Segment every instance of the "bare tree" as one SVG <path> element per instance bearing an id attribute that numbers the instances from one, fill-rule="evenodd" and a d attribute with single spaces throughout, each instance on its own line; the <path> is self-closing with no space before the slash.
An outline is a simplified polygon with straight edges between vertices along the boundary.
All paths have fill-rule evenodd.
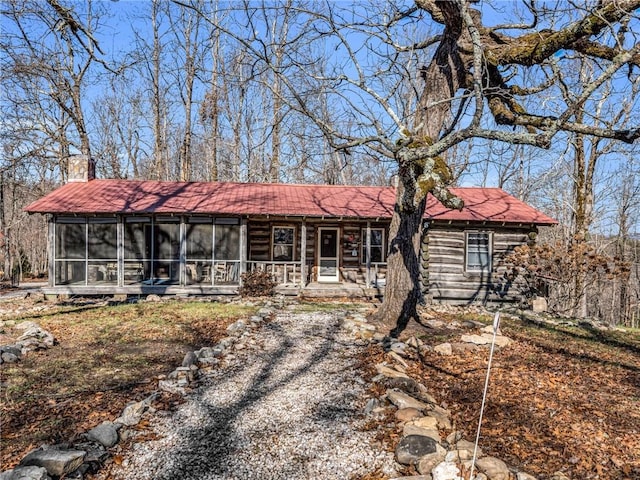
<path id="1" fill-rule="evenodd" d="M 308 42 L 321 42 L 335 53 L 337 59 L 321 76 L 308 66 L 315 63 L 290 60 L 289 74 L 294 67 L 300 73 L 292 84 L 290 75 L 280 75 L 289 105 L 315 122 L 335 149 L 348 151 L 362 146 L 396 161 L 400 180 L 390 234 L 389 269 L 385 299 L 376 317 L 395 324 L 394 335 L 403 329 L 411 318 L 417 318 L 416 305 L 423 300 L 419 279 L 418 249 L 426 196 L 429 192 L 449 208 L 461 208 L 463 203 L 447 190 L 453 178 L 444 154 L 455 145 L 476 138 L 548 148 L 560 131 L 632 143 L 640 134 L 639 128 L 609 128 L 602 119 L 577 116 L 579 109 L 610 80 L 624 89 L 630 78 L 625 72 L 640 62 L 640 47 L 630 22 L 636 22 L 640 0 L 589 2 L 564 11 L 539 8 L 532 2 L 524 2 L 527 20 L 515 23 L 506 6 L 505 24 L 491 25 L 483 21 L 483 11 L 466 0 L 417 0 L 412 7 L 398 3 L 359 5 L 357 9 L 326 1 L 304 8 L 310 23 L 297 26 Z M 558 75 L 569 55 L 592 58 L 601 66 L 559 114 L 549 110 L 541 97 L 558 91 Z M 310 107 L 307 92 L 314 91 L 332 99 L 326 103 L 341 110 L 335 116 L 356 118 L 359 128 L 345 133 L 342 122 L 329 124 Z M 242 36 L 239 30 L 224 30 L 276 73 L 280 72 L 252 36 Z M 400 101 L 397 95 L 401 77 L 414 78 L 415 102 Z M 417 25 L 421 41 L 406 43 L 408 30 L 415 34 Z M 299 79 L 305 77 L 308 84 L 301 85 Z M 426 59 L 424 68 L 416 63 Z M 425 81 L 419 86 L 419 76 Z"/>
<path id="2" fill-rule="evenodd" d="M 59 146 L 60 161 L 65 161 L 72 146 L 84 155 L 91 156 L 91 149 L 83 98 L 93 66 L 99 63 L 108 68 L 106 62 L 99 58 L 102 54 L 92 32 L 96 27 L 103 12 L 95 12 L 93 1 L 86 2 L 80 13 L 64 6 L 58 1 L 37 2 L 12 0 L 4 3 L 2 14 L 6 29 L 2 44 L 5 77 L 12 92 L 12 101 L 18 103 L 31 114 L 27 117 L 34 121 L 33 128 L 39 136 L 43 135 Z M 47 119 L 47 123 L 39 125 L 36 119 Z M 41 114 L 37 116 L 36 108 Z"/>

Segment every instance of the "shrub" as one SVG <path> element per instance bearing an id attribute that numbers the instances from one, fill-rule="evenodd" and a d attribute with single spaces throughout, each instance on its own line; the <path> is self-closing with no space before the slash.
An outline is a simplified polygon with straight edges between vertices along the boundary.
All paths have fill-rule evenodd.
<path id="1" fill-rule="evenodd" d="M 249 297 L 270 296 L 274 294 L 274 289 L 276 285 L 271 276 L 268 272 L 261 270 L 255 270 L 250 272 L 246 272 L 241 275 L 242 283 L 238 293 L 243 297 Z"/>

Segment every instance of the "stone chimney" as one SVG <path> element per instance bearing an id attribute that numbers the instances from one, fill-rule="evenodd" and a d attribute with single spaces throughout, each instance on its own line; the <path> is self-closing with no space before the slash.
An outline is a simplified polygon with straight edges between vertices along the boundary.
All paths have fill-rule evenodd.
<path id="1" fill-rule="evenodd" d="M 95 161 L 92 159 L 84 155 L 75 155 L 68 158 L 68 182 L 87 182 L 95 178 Z"/>
<path id="2" fill-rule="evenodd" d="M 390 177 L 389 184 L 389 185 L 397 189 L 399 185 L 399 181 L 400 179 L 399 174 L 394 174 Z"/>

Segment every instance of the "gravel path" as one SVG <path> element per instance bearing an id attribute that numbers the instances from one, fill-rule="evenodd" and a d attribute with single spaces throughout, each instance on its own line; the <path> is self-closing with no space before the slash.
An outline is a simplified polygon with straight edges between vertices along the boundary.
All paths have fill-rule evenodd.
<path id="1" fill-rule="evenodd" d="M 385 452 L 373 437 L 376 431 L 362 431 L 366 383 L 354 367 L 356 355 L 362 347 L 356 346 L 352 335 L 341 328 L 340 316 L 332 313 L 292 313 L 277 313 L 274 320 L 253 331 L 245 349 L 233 353 L 186 402 L 172 415 L 165 417 L 156 416 L 151 423 L 160 440 L 134 444 L 119 467 L 111 472 L 113 479 L 199 479 L 261 479 L 355 479 L 378 469 L 392 476 L 394 463 L 393 453 Z"/>

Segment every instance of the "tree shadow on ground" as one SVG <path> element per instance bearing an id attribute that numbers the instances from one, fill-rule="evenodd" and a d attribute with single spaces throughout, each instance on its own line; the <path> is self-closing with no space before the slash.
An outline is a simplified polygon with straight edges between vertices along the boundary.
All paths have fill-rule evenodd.
<path id="1" fill-rule="evenodd" d="M 634 338 L 630 337 L 622 339 L 616 337 L 615 333 L 599 330 L 590 325 L 586 326 L 584 325 L 568 328 L 533 320 L 526 317 L 520 317 L 523 324 L 536 327 L 543 331 L 547 332 L 554 335 L 559 334 L 566 335 L 589 346 L 589 344 L 600 344 L 607 347 L 612 347 L 635 357 L 640 356 L 640 348 L 634 343 Z M 540 339 L 536 339 L 529 335 L 526 340 L 536 344 L 541 348 L 552 353 L 562 354 L 568 357 L 606 365 L 618 366 L 628 370 L 636 372 L 640 371 L 640 367 L 630 363 L 624 363 L 621 361 L 613 361 L 608 358 L 602 358 L 597 351 L 588 350 L 578 351 L 574 351 L 566 348 L 563 343 L 553 344 L 549 344 L 548 340 L 544 341 Z M 580 329 L 580 334 L 573 329 Z"/>
<path id="2" fill-rule="evenodd" d="M 184 480 L 209 478 L 226 474 L 234 478 L 239 472 L 229 472 L 228 458 L 233 455 L 242 440 L 235 430 L 234 423 L 238 421 L 243 413 L 261 400 L 280 389 L 307 372 L 324 359 L 336 344 L 336 336 L 340 328 L 339 320 L 333 319 L 333 323 L 322 334 L 323 339 L 304 364 L 287 374 L 281 379 L 274 381 L 280 367 L 285 366 L 286 356 L 294 346 L 294 341 L 283 328 L 273 323 L 265 325 L 264 329 L 270 329 L 280 340 L 279 345 L 264 356 L 269 358 L 239 398 L 230 404 L 222 406 L 211 405 L 204 397 L 207 389 L 203 389 L 195 400 L 202 411 L 202 418 L 207 420 L 198 426 L 185 428 L 181 435 L 188 438 L 188 442 L 171 453 L 174 460 L 167 469 L 154 478 L 158 480 L 166 480 L 179 478 Z M 238 366 L 229 374 L 236 375 L 243 375 L 245 367 Z M 286 472 L 279 470 L 278 475 L 286 478 Z M 297 471 L 288 472 L 293 475 L 301 472 Z M 256 432 L 257 436 L 265 432 Z"/>

